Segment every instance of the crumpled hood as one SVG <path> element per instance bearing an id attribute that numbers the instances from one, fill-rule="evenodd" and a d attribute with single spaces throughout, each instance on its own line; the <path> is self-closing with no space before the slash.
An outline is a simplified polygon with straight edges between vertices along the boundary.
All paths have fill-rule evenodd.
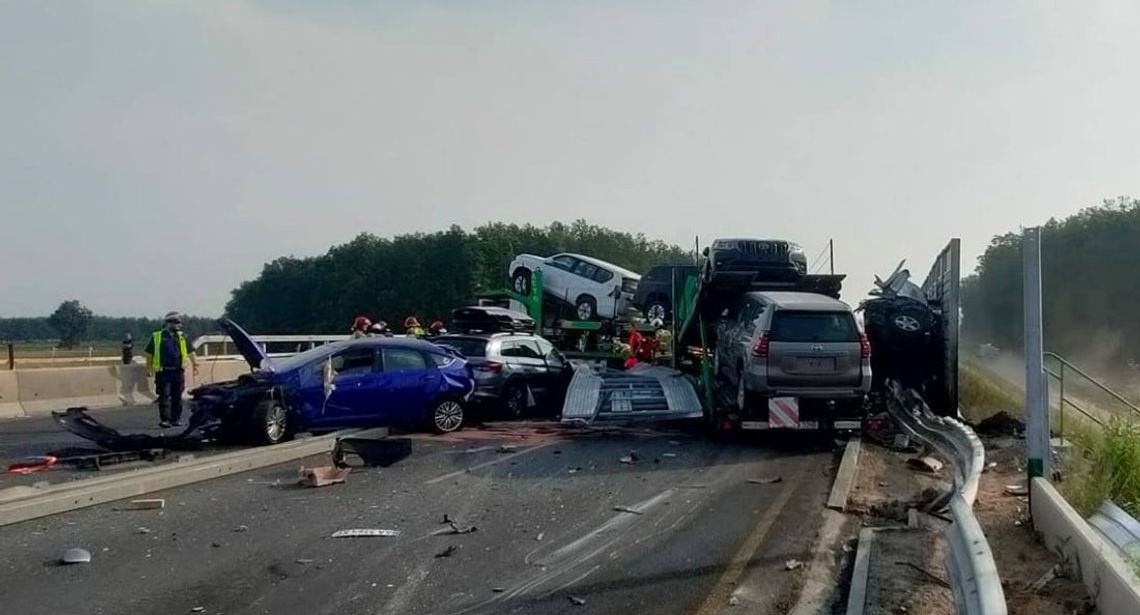
<path id="1" fill-rule="evenodd" d="M 266 371 L 275 371 L 275 366 L 272 360 L 266 354 L 259 344 L 255 342 L 249 334 L 229 318 L 223 318 L 218 321 L 219 325 L 229 336 L 252 369 Z"/>

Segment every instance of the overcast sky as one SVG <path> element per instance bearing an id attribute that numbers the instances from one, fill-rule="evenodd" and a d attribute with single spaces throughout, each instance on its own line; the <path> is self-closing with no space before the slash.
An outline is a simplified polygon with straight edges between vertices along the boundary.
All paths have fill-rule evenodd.
<path id="1" fill-rule="evenodd" d="M 726 235 L 795 238 L 813 255 L 834 237 L 838 269 L 851 275 L 844 297 L 853 300 L 904 257 L 921 276 L 949 237 L 961 236 L 967 270 L 994 235 L 1067 215 L 1107 197 L 1140 192 L 1139 4 L 1132 2 L 691 2 L 544 2 L 152 1 L 2 0 L 0 9 L 0 316 L 48 314 L 62 300 L 76 297 L 101 314 L 158 315 L 170 309 L 217 316 L 233 288 L 278 255 L 315 255 L 364 231 L 384 236 L 494 221 L 543 224 L 577 218 L 682 244 Z"/>

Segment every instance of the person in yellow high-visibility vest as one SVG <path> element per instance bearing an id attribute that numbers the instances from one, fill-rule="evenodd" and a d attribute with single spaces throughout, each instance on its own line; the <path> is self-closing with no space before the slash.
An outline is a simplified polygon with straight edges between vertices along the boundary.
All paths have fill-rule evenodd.
<path id="1" fill-rule="evenodd" d="M 154 332 L 145 350 L 147 357 L 147 371 L 154 379 L 156 396 L 159 404 L 160 418 L 160 427 L 164 428 L 181 426 L 182 402 L 182 395 L 185 385 L 185 365 L 190 362 L 195 376 L 199 372 L 194 353 L 189 351 L 187 340 L 182 331 L 182 318 L 178 312 L 168 312 L 165 317 L 165 324 L 164 328 Z"/>

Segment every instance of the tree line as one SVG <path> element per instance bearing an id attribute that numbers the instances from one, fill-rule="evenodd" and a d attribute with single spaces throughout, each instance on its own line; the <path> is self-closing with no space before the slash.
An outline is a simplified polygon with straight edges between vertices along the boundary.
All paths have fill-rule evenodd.
<path id="1" fill-rule="evenodd" d="M 1121 197 L 1087 209 L 1063 220 L 1050 219 L 1042 228 L 1043 312 L 1046 350 L 1071 357 L 1088 358 L 1123 365 L 1140 360 L 1140 321 L 1136 307 L 1140 302 L 1140 199 Z M 1000 348 L 1020 351 L 1023 339 L 1022 280 L 1022 237 L 1020 233 L 1008 233 L 994 238 L 980 259 L 975 274 L 962 281 L 963 336 L 975 343 L 990 343 Z"/>
<path id="2" fill-rule="evenodd" d="M 584 253 L 642 273 L 655 265 L 692 262 L 692 252 L 641 235 L 612 230 L 580 220 L 569 224 L 557 222 L 544 226 L 491 223 L 466 231 L 457 226 L 436 233 L 418 233 L 385 238 L 365 233 L 344 244 L 331 247 L 326 254 L 312 257 L 281 257 L 265 265 L 259 277 L 242 283 L 233 293 L 225 312 L 251 331 L 281 333 L 344 333 L 357 314 L 388 322 L 398 332 L 406 316 L 415 315 L 425 326 L 433 319 L 447 320 L 452 309 L 473 303 L 476 293 L 508 287 L 508 264 L 520 252 L 548 256 L 561 252 Z"/>
<path id="3" fill-rule="evenodd" d="M 141 344 L 137 350 L 141 349 L 150 334 L 164 325 L 162 319 L 134 317 L 113 317 L 96 315 L 77 300 L 69 300 L 63 302 L 50 317 L 26 317 L 0 318 L 0 342 L 43 342 L 57 344 L 63 348 L 73 348 L 85 342 L 97 341 L 102 342 L 122 340 L 128 333 Z M 213 318 L 188 316 L 182 320 L 188 339 L 219 331 Z"/>

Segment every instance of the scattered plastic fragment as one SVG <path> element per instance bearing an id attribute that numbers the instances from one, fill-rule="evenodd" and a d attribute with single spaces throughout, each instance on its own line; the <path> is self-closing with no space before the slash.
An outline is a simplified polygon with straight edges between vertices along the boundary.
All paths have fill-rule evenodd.
<path id="1" fill-rule="evenodd" d="M 785 570 L 791 571 L 799 569 L 803 567 L 803 562 L 799 560 L 795 559 L 790 559 L 785 562 Z"/>
<path id="2" fill-rule="evenodd" d="M 740 601 L 738 597 L 734 595 L 730 596 L 728 602 L 729 606 L 735 606 L 739 605 Z"/>
<path id="3" fill-rule="evenodd" d="M 776 476 L 774 477 L 769 477 L 749 479 L 746 481 L 751 484 L 773 484 L 782 482 L 782 477 Z"/>
<path id="4" fill-rule="evenodd" d="M 908 467 L 917 470 L 932 473 L 936 473 L 941 470 L 944 464 L 940 461 L 930 456 L 908 459 L 906 463 Z"/>
<path id="5" fill-rule="evenodd" d="M 334 532 L 330 537 L 334 538 L 363 537 L 396 537 L 400 535 L 400 530 L 384 529 L 347 529 Z"/>
<path id="6" fill-rule="evenodd" d="M 571 595 L 567 597 L 571 603 L 576 606 L 584 606 L 587 602 L 582 598 L 575 596 Z"/>
<path id="7" fill-rule="evenodd" d="M 87 550 L 80 548 L 70 548 L 63 552 L 61 559 L 62 563 L 67 564 L 91 563 L 91 555 Z"/>
<path id="8" fill-rule="evenodd" d="M 638 515 L 643 515 L 644 512 L 627 506 L 623 506 L 619 505 L 612 508 L 615 511 L 619 512 L 623 512 Z"/>
<path id="9" fill-rule="evenodd" d="M 243 524 L 236 527 L 232 530 L 235 533 L 243 533 L 248 531 L 249 527 Z"/>
<path id="10" fill-rule="evenodd" d="M 1007 495 L 1020 496 L 1028 495 L 1029 491 L 1028 486 L 1024 485 L 1014 484 L 1006 485 L 1005 492 Z"/>
<path id="11" fill-rule="evenodd" d="M 298 484 L 310 487 L 322 487 L 345 482 L 350 471 L 348 467 L 340 468 L 333 466 L 321 466 L 310 468 L 300 467 L 298 478 Z"/>
<path id="12" fill-rule="evenodd" d="M 442 551 L 435 554 L 435 558 L 446 558 L 452 556 L 460 548 L 456 545 L 450 545 Z"/>

